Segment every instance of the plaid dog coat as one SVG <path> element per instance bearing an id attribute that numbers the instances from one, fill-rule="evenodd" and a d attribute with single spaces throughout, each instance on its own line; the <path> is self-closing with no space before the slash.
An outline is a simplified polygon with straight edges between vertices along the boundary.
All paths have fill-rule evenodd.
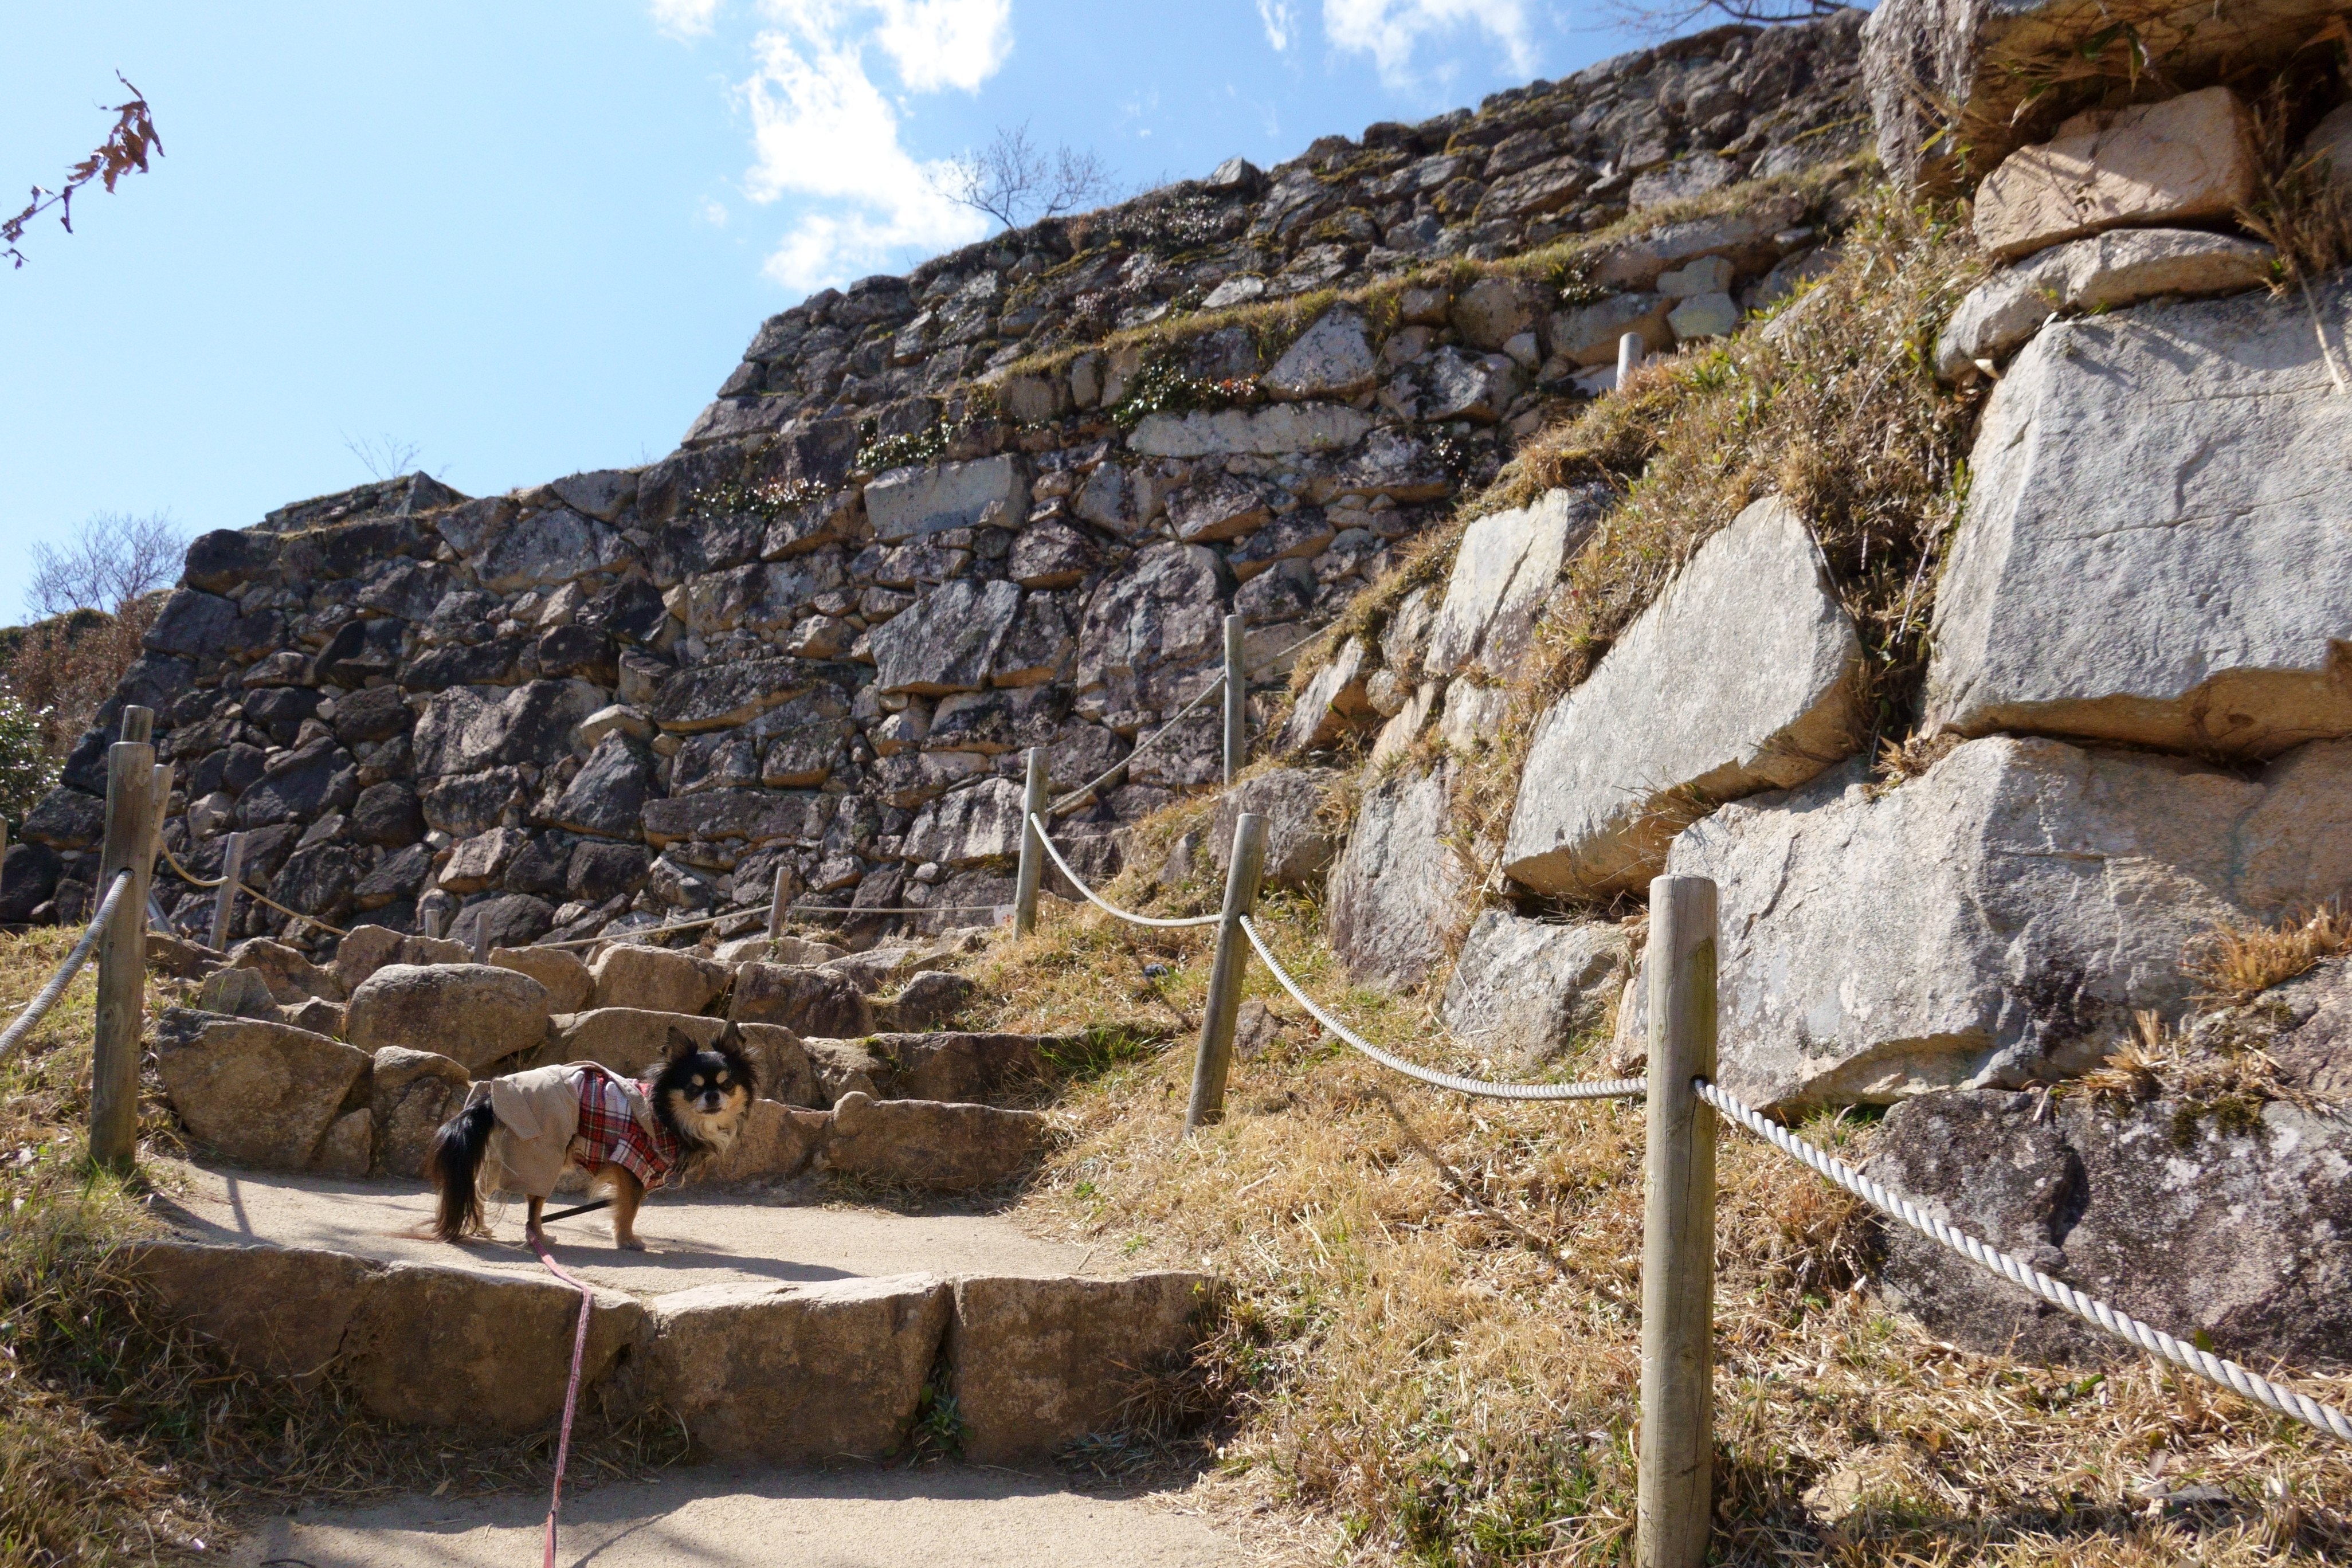
<path id="1" fill-rule="evenodd" d="M 575 1075 L 580 1110 L 578 1123 L 569 1152 L 575 1162 L 591 1173 L 604 1163 L 617 1163 L 634 1173 L 648 1192 L 659 1186 L 683 1153 L 678 1141 L 657 1124 L 650 1131 L 634 1117 L 625 1091 L 604 1069 L 583 1065 Z M 651 1101 L 655 1087 L 648 1081 L 634 1085 L 644 1100 Z"/>

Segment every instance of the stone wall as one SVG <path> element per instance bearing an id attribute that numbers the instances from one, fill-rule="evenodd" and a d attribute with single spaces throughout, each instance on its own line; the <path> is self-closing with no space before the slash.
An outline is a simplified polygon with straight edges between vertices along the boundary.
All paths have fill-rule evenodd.
<path id="1" fill-rule="evenodd" d="M 1116 208 L 1046 224 L 807 301 L 768 321 L 677 454 L 641 468 L 581 473 L 503 496 L 470 500 L 420 476 L 299 504 L 198 540 L 139 662 L 7 855 L 0 920 L 77 919 L 87 906 L 100 828 L 104 748 L 121 702 L 156 710 L 159 754 L 176 770 L 166 844 L 197 877 L 217 875 L 229 832 L 248 834 L 247 881 L 308 916 L 511 943 L 628 930 L 691 912 L 764 907 L 780 871 L 799 900 L 845 908 L 966 907 L 913 923 L 982 921 L 1009 894 L 1023 748 L 1045 746 L 1055 780 L 1074 784 L 1127 758 L 1216 668 L 1224 613 L 1246 616 L 1252 658 L 1278 683 L 1283 658 L 1559 407 L 1605 384 L 1623 330 L 1660 346 L 1719 330 L 1779 288 L 1817 240 L 1792 175 L 1859 144 L 1858 12 L 1796 29 L 1722 28 L 1412 126 L 1379 124 L 1263 173 L 1240 161 Z M 1219 774 L 1216 716 L 1203 710 L 1068 827 L 1082 870 L 1115 870 L 1122 826 Z M 238 934 L 286 933 L 287 917 L 248 902 Z M 168 874 L 158 896 L 191 918 L 206 900 Z M 1707 200 L 1733 182 L 1762 179 L 1761 200 Z M 844 922 L 857 941 L 891 925 L 877 915 Z M 1502 265 L 1549 245 L 1561 264 Z"/>

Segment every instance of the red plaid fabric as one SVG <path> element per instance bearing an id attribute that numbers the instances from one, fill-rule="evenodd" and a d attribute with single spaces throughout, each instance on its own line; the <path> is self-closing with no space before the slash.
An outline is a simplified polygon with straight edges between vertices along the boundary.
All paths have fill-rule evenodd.
<path id="1" fill-rule="evenodd" d="M 579 1122 L 570 1152 L 576 1163 L 592 1172 L 606 1163 L 620 1164 L 636 1176 L 647 1191 L 658 1187 L 681 1156 L 680 1143 L 662 1129 L 649 1134 L 635 1119 L 620 1085 L 602 1070 L 584 1068 L 575 1076 L 580 1105 Z M 635 1087 L 650 1100 L 654 1086 L 639 1082 Z"/>

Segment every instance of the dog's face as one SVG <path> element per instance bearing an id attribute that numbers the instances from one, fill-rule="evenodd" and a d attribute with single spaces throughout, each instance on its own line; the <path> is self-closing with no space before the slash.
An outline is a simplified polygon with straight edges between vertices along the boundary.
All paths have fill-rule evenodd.
<path id="1" fill-rule="evenodd" d="M 672 1031 L 672 1051 L 653 1088 L 658 1110 L 687 1141 L 719 1150 L 730 1145 L 744 1125 L 757 1091 L 756 1076 L 748 1059 L 729 1040 L 705 1050 L 680 1031 Z"/>

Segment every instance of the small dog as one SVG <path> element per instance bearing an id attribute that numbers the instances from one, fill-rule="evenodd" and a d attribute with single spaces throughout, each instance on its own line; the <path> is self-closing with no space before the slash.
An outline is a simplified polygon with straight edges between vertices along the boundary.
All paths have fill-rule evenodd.
<path id="1" fill-rule="evenodd" d="M 646 1193 L 673 1179 L 683 1181 L 731 1146 L 746 1124 L 757 1090 L 756 1073 L 730 1028 L 713 1048 L 704 1049 L 682 1031 L 671 1029 L 669 1056 L 650 1081 L 635 1081 L 592 1062 L 539 1068 L 476 1085 L 468 1106 L 436 1131 L 427 1159 L 427 1170 L 439 1194 L 433 1235 L 446 1243 L 484 1228 L 480 1186 L 486 1157 L 493 1157 L 501 1185 L 529 1194 L 528 1235 L 541 1242 L 544 1204 L 564 1169 L 579 1169 L 613 1195 L 614 1242 L 624 1249 L 645 1250 L 634 1233 L 635 1214 Z M 554 1135 L 568 1123 L 573 1131 L 559 1151 Z"/>

